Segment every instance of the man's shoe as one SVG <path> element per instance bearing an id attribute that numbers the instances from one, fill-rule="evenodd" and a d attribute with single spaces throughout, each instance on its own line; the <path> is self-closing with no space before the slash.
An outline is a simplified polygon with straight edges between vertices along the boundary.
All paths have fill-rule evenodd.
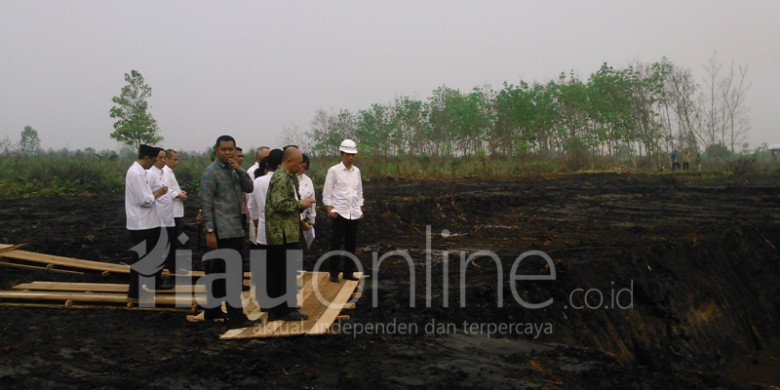
<path id="1" fill-rule="evenodd" d="M 295 310 L 286 313 L 280 318 L 285 321 L 303 321 L 307 319 L 308 319 L 308 315 L 302 313 L 299 311 Z"/>
<path id="2" fill-rule="evenodd" d="M 227 314 L 218 309 L 216 310 L 203 310 L 203 316 L 204 320 L 216 323 L 221 323 L 227 321 Z"/>
<path id="3" fill-rule="evenodd" d="M 339 278 L 337 274 L 335 275 L 331 274 L 329 278 L 330 282 L 338 283 L 339 282 Z"/>
<path id="4" fill-rule="evenodd" d="M 239 321 L 229 321 L 229 329 L 234 329 L 252 327 L 258 325 L 259 323 L 258 321 L 254 321 L 247 319 Z"/>
<path id="5" fill-rule="evenodd" d="M 269 321 L 276 321 L 281 320 L 284 315 L 284 313 L 274 312 L 268 312 L 267 319 Z"/>
<path id="6" fill-rule="evenodd" d="M 343 275 L 343 279 L 346 280 L 357 281 L 360 279 L 356 277 L 351 273 L 346 273 Z"/>

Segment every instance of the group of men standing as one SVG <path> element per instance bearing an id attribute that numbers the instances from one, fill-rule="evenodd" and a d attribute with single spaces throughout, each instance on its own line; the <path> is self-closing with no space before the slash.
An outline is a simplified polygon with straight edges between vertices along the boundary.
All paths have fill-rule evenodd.
<path id="1" fill-rule="evenodd" d="M 268 312 L 268 320 L 305 320 L 308 316 L 300 311 L 295 301 L 296 291 L 288 291 L 287 286 L 295 286 L 295 270 L 289 272 L 290 255 L 302 247 L 303 237 L 313 238 L 316 218 L 314 185 L 305 173 L 309 166 L 309 159 L 296 147 L 291 145 L 282 149 L 257 148 L 257 163 L 245 172 L 238 157 L 235 138 L 225 135 L 219 137 L 214 145 L 215 159 L 202 173 L 199 192 L 202 214 L 202 227 L 208 252 L 203 258 L 206 277 L 212 277 L 204 314 L 206 321 L 227 318 L 231 328 L 252 326 L 257 323 L 245 317 L 241 303 L 241 286 L 223 277 L 230 269 L 241 268 L 247 234 L 241 216 L 249 216 L 249 239 L 253 250 L 263 250 L 266 256 L 265 280 L 267 300 L 260 301 L 261 310 Z M 168 184 L 163 164 L 158 163 L 159 149 L 142 145 L 139 151 L 139 159 L 128 169 L 126 195 L 127 224 L 134 246 L 144 241 L 147 255 L 152 253 L 164 226 L 169 237 L 178 237 L 175 213 L 168 218 L 168 209 L 174 210 L 174 202 L 188 199 L 185 192 Z M 339 250 L 343 240 L 346 252 L 355 253 L 358 223 L 362 216 L 363 197 L 360 171 L 353 163 L 357 149 L 354 141 L 346 140 L 339 147 L 342 162 L 329 169 L 323 190 L 323 201 L 327 215 L 334 221 L 330 249 Z M 149 277 L 146 269 L 135 265 L 144 262 L 137 259 L 131 269 L 128 297 L 137 299 L 139 274 Z M 340 256 L 334 256 L 328 266 L 331 281 L 337 283 L 342 269 Z M 346 259 L 342 278 L 356 281 L 354 262 Z M 156 276 L 157 289 L 172 287 Z M 227 308 L 227 316 L 219 308 L 223 302 Z M 165 262 L 171 271 L 176 265 Z M 153 218 L 159 226 L 150 226 Z"/>
<path id="2" fill-rule="evenodd" d="M 130 272 L 128 295 L 129 299 L 138 299 L 140 292 L 155 289 L 170 289 L 174 287 L 172 280 L 162 280 L 163 264 L 171 271 L 175 270 L 175 249 L 181 230 L 184 209 L 183 202 L 188 199 L 187 193 L 180 188 L 173 171 L 178 166 L 178 152 L 146 145 L 140 145 L 138 158 L 127 171 L 125 187 L 125 205 L 127 221 L 126 226 L 130 234 L 135 256 Z M 144 289 L 144 284 L 139 284 L 141 275 L 151 282 Z"/>

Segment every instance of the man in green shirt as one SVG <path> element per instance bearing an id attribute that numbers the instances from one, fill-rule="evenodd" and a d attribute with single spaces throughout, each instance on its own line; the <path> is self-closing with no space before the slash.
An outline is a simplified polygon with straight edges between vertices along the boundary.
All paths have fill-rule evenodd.
<path id="1" fill-rule="evenodd" d="M 276 170 L 271 178 L 266 198 L 265 210 L 266 230 L 266 238 L 268 243 L 267 284 L 267 294 L 271 301 L 263 304 L 263 310 L 268 312 L 268 319 L 272 321 L 277 320 L 293 321 L 306 319 L 309 317 L 299 311 L 295 303 L 296 291 L 288 292 L 287 285 L 294 286 L 295 270 L 288 272 L 287 267 L 287 251 L 299 250 L 300 232 L 300 212 L 310 207 L 314 199 L 301 199 L 297 192 L 297 184 L 296 173 L 303 160 L 300 150 L 294 147 L 288 147 L 284 152 L 281 167 Z M 292 283 L 287 282 L 291 279 Z"/>

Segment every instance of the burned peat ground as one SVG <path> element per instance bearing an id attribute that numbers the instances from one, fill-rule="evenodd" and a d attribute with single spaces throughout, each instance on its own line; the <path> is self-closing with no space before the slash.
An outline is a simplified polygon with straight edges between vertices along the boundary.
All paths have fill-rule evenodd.
<path id="1" fill-rule="evenodd" d="M 381 179 L 365 183 L 366 213 L 359 240 L 361 262 L 370 277 L 349 321 L 334 324 L 339 335 L 220 342 L 223 325 L 186 323 L 182 313 L 126 310 L 0 307 L 0 385 L 4 388 L 367 388 L 749 388 L 778 383 L 777 343 L 780 327 L 780 186 L 776 177 L 757 177 L 746 182 L 681 175 L 579 175 L 544 178 L 515 178 L 503 181 L 410 182 Z M 0 209 L 0 242 L 29 244 L 26 250 L 110 262 L 126 261 L 129 256 L 122 195 L 4 200 Z M 121 278 L 0 268 L 0 288 L 35 280 L 123 282 Z M 306 256 L 305 266 L 310 270 L 327 246 L 329 223 L 319 216 L 318 241 Z M 198 242 L 195 224 L 186 228 L 192 250 Z M 191 222 L 198 206 L 193 200 L 186 212 Z"/>

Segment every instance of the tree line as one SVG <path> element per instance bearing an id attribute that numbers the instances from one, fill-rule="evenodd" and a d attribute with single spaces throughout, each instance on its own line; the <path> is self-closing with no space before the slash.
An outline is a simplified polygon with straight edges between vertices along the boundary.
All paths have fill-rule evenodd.
<path id="1" fill-rule="evenodd" d="M 666 58 L 654 63 L 636 63 L 623 68 L 615 68 L 605 63 L 584 81 L 571 72 L 544 83 L 504 83 L 499 91 L 488 85 L 479 86 L 465 92 L 445 86 L 437 87 L 426 100 L 402 96 L 386 104 L 376 103 L 355 112 L 344 109 L 333 112 L 318 110 L 311 121 L 310 129 L 301 135 L 296 129 L 285 129 L 285 143 L 297 144 L 315 156 L 330 156 L 344 138 L 357 140 L 361 153 L 373 156 L 481 157 L 485 156 L 524 157 L 545 159 L 563 157 L 577 162 L 578 168 L 588 168 L 594 160 L 606 157 L 636 164 L 638 160 L 653 166 L 665 164 L 671 151 L 705 152 L 714 149 L 734 153 L 747 146 L 744 142 L 750 128 L 747 115 L 746 93 L 750 86 L 746 66 L 723 66 L 714 54 L 704 68 L 706 77 L 697 82 L 690 70 L 676 66 Z M 126 83 L 119 95 L 112 98 L 114 105 L 108 113 L 115 122 L 111 137 L 134 151 L 142 143 L 154 144 L 162 140 L 156 121 L 147 108 L 151 91 L 140 72 L 133 70 L 124 75 Z M 19 151 L 26 155 L 41 153 L 37 130 L 27 125 L 22 133 Z M 14 147 L 6 137 L 0 144 L 0 153 L 9 154 Z"/>
<path id="2" fill-rule="evenodd" d="M 557 79 L 544 83 L 504 84 L 499 91 L 486 84 L 465 92 L 444 86 L 435 89 L 426 100 L 400 96 L 387 104 L 376 103 L 355 112 L 344 109 L 334 112 L 318 111 L 311 122 L 311 129 L 301 136 L 292 131 L 285 140 L 305 145 L 315 155 L 329 155 L 345 137 L 356 140 L 362 153 L 375 156 L 422 155 L 438 157 L 478 156 L 491 155 L 517 157 L 527 156 L 544 158 L 565 155 L 578 158 L 586 165 L 590 159 L 606 156 L 634 162 L 639 158 L 662 165 L 672 150 L 704 151 L 715 146 L 736 152 L 743 144 L 749 128 L 744 97 L 749 86 L 746 67 L 732 65 L 726 72 L 713 56 L 706 70 L 708 83 L 697 83 L 690 70 L 673 65 L 667 58 L 650 64 L 637 63 L 620 69 L 604 64 L 584 81 L 572 74 L 561 73 Z"/>

